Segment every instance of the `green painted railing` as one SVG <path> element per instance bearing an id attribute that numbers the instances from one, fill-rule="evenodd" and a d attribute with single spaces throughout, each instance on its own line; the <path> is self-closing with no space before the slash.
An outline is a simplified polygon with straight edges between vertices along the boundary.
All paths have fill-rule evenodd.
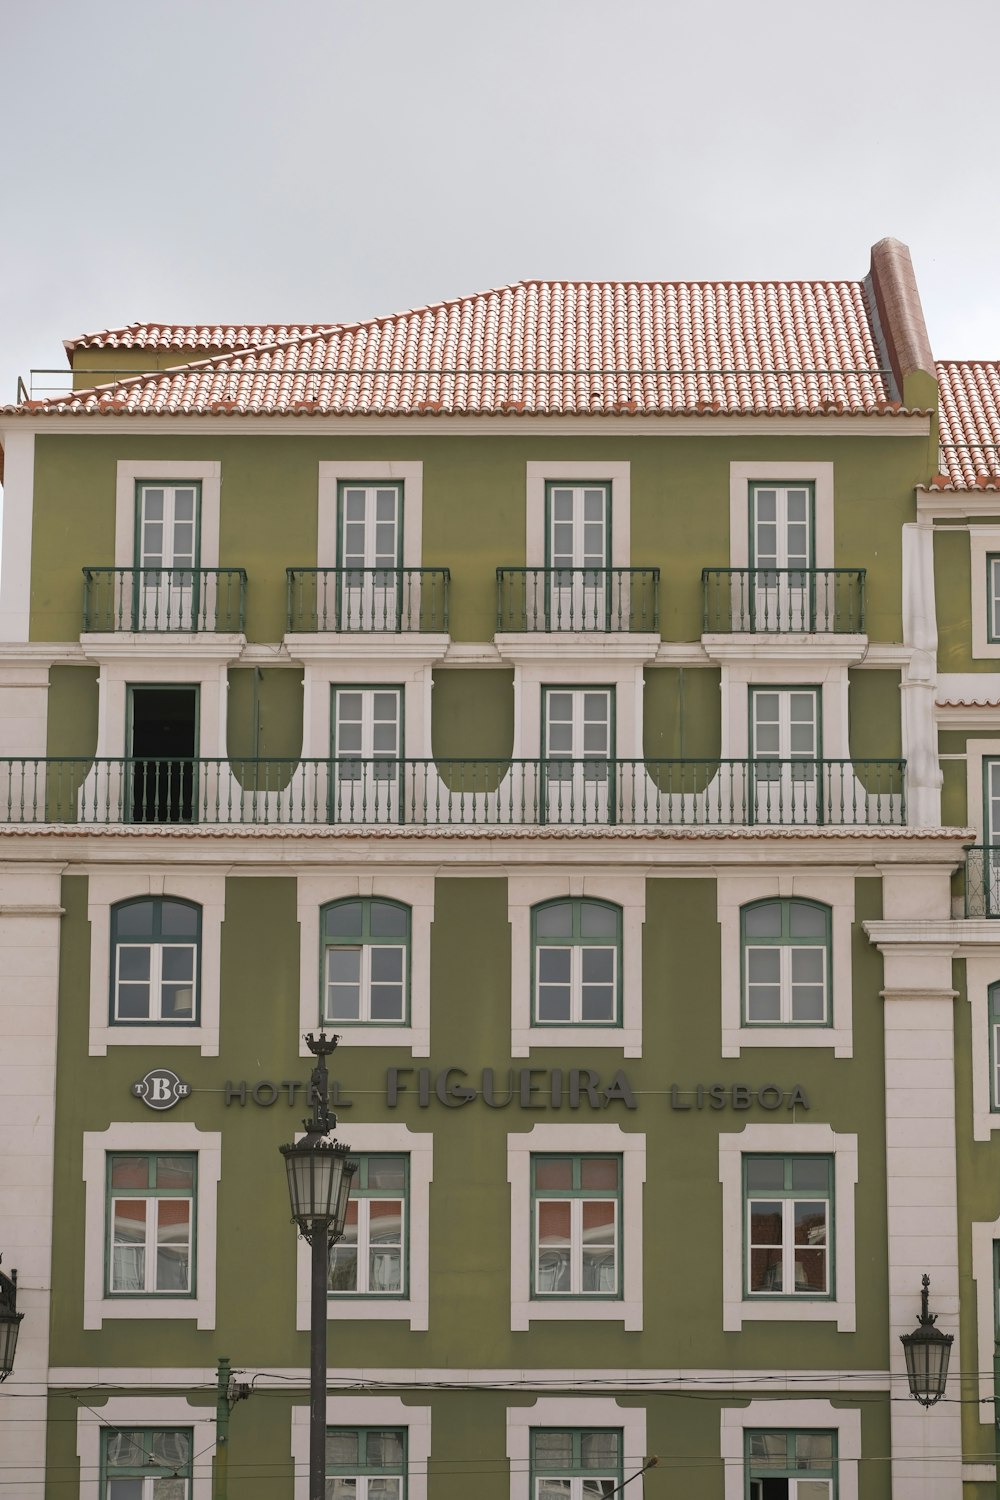
<path id="1" fill-rule="evenodd" d="M 288 568 L 287 573 L 287 629 L 291 633 L 336 632 L 367 633 L 447 633 L 449 626 L 449 568 Z"/>
<path id="2" fill-rule="evenodd" d="M 154 632 L 243 633 L 245 626 L 246 571 L 241 568 L 85 568 L 84 573 L 83 631 L 98 633 L 129 632 Z"/>
<path id="3" fill-rule="evenodd" d="M 719 568 L 702 570 L 703 600 L 703 629 L 705 633 L 808 633 L 812 632 L 865 633 L 865 569 L 750 569 Z"/>
<path id="4" fill-rule="evenodd" d="M 578 632 L 655 633 L 659 631 L 659 568 L 586 568 L 511 567 L 497 569 L 497 633 L 574 631 Z"/>
<path id="5" fill-rule="evenodd" d="M 965 881 L 965 916 L 971 918 L 987 918 L 1000 917 L 1000 845 L 971 847 L 966 850 Z"/>
<path id="6" fill-rule="evenodd" d="M 547 824 L 633 827 L 893 825 L 905 824 L 904 762 L 896 760 L 745 761 L 741 760 L 620 760 L 246 759 L 18 759 L 0 760 L 0 823 L 313 825 L 524 826 Z"/>

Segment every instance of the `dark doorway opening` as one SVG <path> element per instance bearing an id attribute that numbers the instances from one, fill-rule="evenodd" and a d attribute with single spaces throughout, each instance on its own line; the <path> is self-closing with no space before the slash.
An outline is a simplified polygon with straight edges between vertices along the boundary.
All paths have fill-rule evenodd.
<path id="1" fill-rule="evenodd" d="M 130 692 L 129 796 L 129 821 L 136 823 L 172 823 L 196 821 L 197 771 L 196 759 L 198 704 L 198 689 L 191 687 L 131 687 Z"/>

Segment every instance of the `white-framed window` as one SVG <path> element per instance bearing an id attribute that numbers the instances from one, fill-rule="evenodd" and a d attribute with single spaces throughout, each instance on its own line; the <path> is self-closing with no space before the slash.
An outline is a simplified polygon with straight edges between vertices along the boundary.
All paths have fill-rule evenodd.
<path id="1" fill-rule="evenodd" d="M 301 1037 L 325 1022 L 334 1026 L 341 1038 L 340 1046 L 408 1047 L 415 1058 L 430 1055 L 430 935 L 434 912 L 435 881 L 433 875 L 387 874 L 378 878 L 359 873 L 299 875 L 296 885 L 300 937 L 299 1028 Z M 361 909 L 362 936 L 326 932 L 328 912 L 345 909 L 356 927 L 356 910 Z M 329 953 L 342 948 L 356 951 L 359 957 L 333 960 L 337 973 L 331 974 Z M 389 926 L 401 926 L 399 918 L 393 919 L 389 908 L 405 917 L 405 934 L 381 930 Z M 376 963 L 360 950 L 382 948 L 390 955 Z M 388 1013 L 400 1002 L 400 963 L 402 967 L 402 1016 L 391 1020 Z M 355 1003 L 363 1019 L 351 1022 L 345 1011 Z M 372 980 L 377 983 L 378 1019 L 373 1017 Z M 330 994 L 328 980 L 345 981 L 345 987 Z M 335 1021 L 329 1010 L 332 1002 L 341 1012 Z M 304 1057 L 310 1056 L 303 1040 L 299 1053 Z M 378 931 L 372 935 L 372 911 Z"/>
<path id="2" fill-rule="evenodd" d="M 91 933 L 89 1055 L 104 1056 L 110 1046 L 149 1046 L 154 1028 L 158 1039 L 173 1046 L 196 1047 L 204 1057 L 218 1055 L 221 969 L 221 931 L 225 913 L 225 875 L 196 871 L 160 875 L 138 870 L 93 871 L 88 878 L 88 913 Z M 306 1030 L 316 1025 L 315 1015 Z"/>
<path id="3" fill-rule="evenodd" d="M 76 1450 L 80 1465 L 78 1500 L 177 1500 L 211 1500 L 213 1462 L 215 1451 L 215 1410 L 190 1404 L 186 1398 L 175 1396 L 112 1396 L 96 1408 L 80 1407 L 76 1417 Z"/>
<path id="4" fill-rule="evenodd" d="M 853 1024 L 852 933 L 855 911 L 855 877 L 853 871 L 825 870 L 821 872 L 785 868 L 750 875 L 720 873 L 716 883 L 721 965 L 722 1056 L 738 1056 L 748 1047 L 829 1047 L 838 1058 L 853 1054 Z M 801 1020 L 804 1010 L 817 1009 L 817 989 L 799 988 L 798 1020 L 784 1022 L 780 1017 L 794 1014 L 793 959 L 784 952 L 800 946 L 826 949 L 827 958 L 824 985 L 824 1020 Z M 810 907 L 828 914 L 827 939 L 804 934 L 791 941 L 791 908 Z M 771 906 L 780 908 L 782 933 L 763 934 L 748 931 L 747 916 L 761 910 L 769 927 L 778 927 Z M 751 994 L 749 947 L 773 950 L 753 960 L 752 978 L 761 987 Z M 806 980 L 817 970 L 815 958 L 804 965 L 799 961 L 801 979 Z M 760 1019 L 768 1011 L 780 1019 Z M 751 920 L 750 929 L 761 924 Z M 787 927 L 788 943 L 782 940 Z"/>
<path id="5" fill-rule="evenodd" d="M 536 1125 L 529 1131 L 508 1135 L 508 1180 L 511 1186 L 511 1329 L 524 1331 L 534 1321 L 576 1319 L 621 1322 L 627 1330 L 642 1328 L 642 1185 L 645 1179 L 645 1136 L 614 1125 Z M 565 1161 L 570 1161 L 570 1186 L 548 1187 L 548 1181 L 566 1182 Z M 584 1187 L 584 1163 L 600 1173 L 601 1185 L 591 1173 Z M 628 1224 L 628 1235 L 622 1237 L 618 1226 Z M 613 1174 L 617 1184 L 608 1187 Z"/>
<path id="6" fill-rule="evenodd" d="M 723 1407 L 720 1416 L 720 1451 L 724 1474 L 724 1500 L 820 1500 L 858 1500 L 858 1467 L 861 1456 L 861 1411 L 835 1406 L 828 1399 L 753 1400 L 738 1407 Z"/>
<path id="7" fill-rule="evenodd" d="M 579 898 L 547 902 L 533 909 L 533 1026 L 619 1025 L 620 1019 L 621 951 L 622 911 L 609 903 Z"/>
<path id="8" fill-rule="evenodd" d="M 820 903 L 778 899 L 750 903 L 742 909 L 744 1026 L 826 1026 L 829 1022 L 830 957 L 830 909 Z"/>
<path id="9" fill-rule="evenodd" d="M 508 876 L 508 915 L 511 931 L 511 1005 L 512 1057 L 528 1056 L 534 1047 L 565 1046 L 569 1033 L 580 1046 L 621 1048 L 626 1058 L 642 1055 L 642 932 L 645 913 L 645 878 L 641 876 L 552 877 L 511 872 Z M 591 946 L 598 950 L 615 950 L 612 959 L 617 992 L 617 1020 L 583 1019 L 584 949 Z M 538 946 L 556 951 L 546 962 L 545 974 L 556 981 L 546 998 L 550 1012 L 560 1003 L 566 1008 L 565 976 L 569 964 L 569 1013 L 580 1017 L 569 1021 L 543 1018 L 538 988 L 544 972 L 538 956 Z M 603 959 L 592 991 L 590 1011 L 615 999 L 607 990 L 607 958 Z M 617 914 L 618 936 L 615 941 L 607 917 L 602 920 L 609 931 L 605 937 L 591 931 L 597 912 Z M 569 934 L 547 933 L 539 928 L 539 915 L 550 910 L 564 929 L 568 924 Z M 589 912 L 587 938 L 583 938 L 583 912 Z M 579 928 L 579 943 L 572 934 Z"/>
<path id="10" fill-rule="evenodd" d="M 968 527 L 970 555 L 971 593 L 971 654 L 974 659 L 987 659 L 1000 657 L 1000 527 L 994 524 L 977 524 L 973 521 Z"/>
<path id="11" fill-rule="evenodd" d="M 191 901 L 149 896 L 116 904 L 111 910 L 112 971 L 110 1024 L 150 1024 L 197 1025 L 199 1015 L 200 908 Z"/>
<path id="12" fill-rule="evenodd" d="M 510 1464 L 510 1500 L 600 1500 L 624 1482 L 633 1500 L 642 1500 L 644 1479 L 641 1473 L 647 1449 L 645 1408 L 619 1404 L 615 1398 L 584 1396 L 538 1397 L 531 1405 L 507 1407 L 506 1451 Z"/>
<path id="13" fill-rule="evenodd" d="M 83 1134 L 83 1176 L 85 1185 L 84 1262 L 84 1329 L 94 1329 L 111 1319 L 192 1319 L 200 1329 L 215 1327 L 216 1285 L 217 1195 L 221 1169 L 221 1133 L 202 1131 L 188 1122 L 114 1123 L 103 1131 Z"/>
<path id="14" fill-rule="evenodd" d="M 321 461 L 318 466 L 318 516 L 316 565 L 321 568 L 348 566 L 347 559 L 353 559 L 356 565 L 361 553 L 369 544 L 367 537 L 356 532 L 346 535 L 340 528 L 347 523 L 340 503 L 345 490 L 357 488 L 367 491 L 395 490 L 402 501 L 393 521 L 397 532 L 391 539 L 384 531 L 377 548 L 375 536 L 371 536 L 371 556 L 386 556 L 394 545 L 401 568 L 419 568 L 422 563 L 422 518 L 423 466 L 421 462 L 379 461 L 366 460 L 362 462 Z M 298 559 L 304 565 L 309 559 Z"/>
<path id="15" fill-rule="evenodd" d="M 142 459 L 117 462 L 116 498 L 115 567 L 131 568 L 157 558 L 166 565 L 186 565 L 188 559 L 194 560 L 197 535 L 197 562 L 203 568 L 218 568 L 221 496 L 221 461 L 206 460 Z M 182 499 L 179 514 L 172 498 L 169 503 L 169 527 L 155 531 L 156 524 L 164 525 L 163 505 L 157 518 L 142 501 L 144 493 L 165 491 L 195 498 Z"/>
<path id="16" fill-rule="evenodd" d="M 430 1131 L 413 1131 L 403 1124 L 358 1124 L 350 1126 L 351 1155 L 361 1163 L 360 1188 L 353 1190 L 348 1232 L 331 1257 L 328 1314 L 331 1320 L 395 1320 L 408 1324 L 413 1331 L 428 1328 L 429 1280 L 430 1188 L 433 1170 L 433 1137 Z M 301 1330 L 310 1328 L 310 1254 L 305 1241 L 297 1240 L 296 1325 Z"/>
<path id="17" fill-rule="evenodd" d="M 748 1321 L 830 1321 L 842 1332 L 856 1329 L 856 1295 L 855 1196 L 858 1174 L 857 1135 L 834 1132 L 829 1125 L 786 1123 L 743 1126 L 742 1130 L 719 1134 L 720 1180 L 723 1192 L 723 1330 L 738 1331 Z M 826 1161 L 828 1187 L 797 1186 L 792 1166 L 787 1187 L 759 1185 L 755 1163 L 769 1159 L 784 1163 Z M 827 1291 L 818 1290 L 821 1275 Z"/>
<path id="18" fill-rule="evenodd" d="M 1000 953 L 986 949 L 979 952 L 966 948 L 964 953 L 966 974 L 966 997 L 970 1008 L 973 1119 L 973 1138 L 978 1141 L 988 1141 L 994 1131 L 1000 1131 L 1000 978 Z"/>
<path id="19" fill-rule="evenodd" d="M 330 1252 L 328 1289 L 332 1296 L 352 1296 L 405 1297 L 408 1289 L 408 1203 L 409 1157 L 403 1154 L 355 1154 L 358 1165 L 350 1196 L 344 1234 Z"/>
<path id="20" fill-rule="evenodd" d="M 106 1267 L 106 1293 L 110 1296 L 153 1295 L 169 1297 L 193 1296 L 196 1290 L 193 1277 L 192 1250 L 197 1187 L 197 1157 L 193 1153 L 117 1152 L 107 1155 L 107 1201 L 108 1247 Z"/>
<path id="21" fill-rule="evenodd" d="M 344 1500 L 426 1500 L 428 1463 L 431 1450 L 431 1407 L 411 1404 L 390 1396 L 349 1396 L 338 1391 L 327 1398 L 327 1495 Z M 294 1472 L 293 1500 L 309 1500 L 309 1410 L 307 1404 L 292 1407 L 290 1443 Z"/>

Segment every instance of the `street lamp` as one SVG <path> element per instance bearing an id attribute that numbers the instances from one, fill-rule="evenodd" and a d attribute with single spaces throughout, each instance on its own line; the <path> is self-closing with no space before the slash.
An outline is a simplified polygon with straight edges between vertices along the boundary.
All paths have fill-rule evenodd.
<path id="1" fill-rule="evenodd" d="M 899 1336 L 903 1346 L 910 1394 L 921 1404 L 928 1407 L 940 1400 L 945 1391 L 953 1335 L 942 1333 L 935 1325 L 937 1315 L 928 1312 L 929 1276 L 925 1273 L 922 1278 L 922 1306 L 917 1329 L 907 1335 Z"/>
<path id="2" fill-rule="evenodd" d="M 310 1033 L 304 1039 L 317 1061 L 311 1076 L 309 1099 L 313 1110 L 312 1119 L 303 1122 L 307 1133 L 301 1141 L 279 1147 L 285 1161 L 292 1216 L 303 1238 L 311 1245 L 311 1312 L 309 1500 L 324 1500 L 327 1366 L 327 1303 L 330 1248 L 343 1236 L 352 1181 L 358 1164 L 348 1159 L 350 1148 L 330 1140 L 330 1131 L 336 1127 L 336 1117 L 329 1111 L 329 1089 L 326 1059 L 335 1049 L 340 1038 L 321 1032 L 318 1037 Z"/>
<path id="3" fill-rule="evenodd" d="M 4 1381 L 12 1371 L 20 1324 L 24 1314 L 16 1311 L 17 1271 L 13 1270 L 10 1278 L 0 1271 L 0 1384 Z"/>

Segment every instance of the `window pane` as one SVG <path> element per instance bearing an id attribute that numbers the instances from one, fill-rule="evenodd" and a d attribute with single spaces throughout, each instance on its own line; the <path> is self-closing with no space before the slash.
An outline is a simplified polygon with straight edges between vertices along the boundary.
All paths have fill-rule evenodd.
<path id="1" fill-rule="evenodd" d="M 406 909 L 390 903 L 373 900 L 370 904 L 370 929 L 373 937 L 388 937 L 405 938 L 407 934 L 409 913 Z"/>
<path id="2" fill-rule="evenodd" d="M 609 984 L 613 982 L 615 963 L 615 949 L 598 947 L 582 949 L 582 976 L 584 984 Z"/>
<path id="3" fill-rule="evenodd" d="M 603 1189 L 618 1190 L 619 1162 L 617 1158 L 583 1157 L 581 1161 L 581 1187 L 585 1189 Z"/>
<path id="4" fill-rule="evenodd" d="M 779 1189 L 784 1186 L 784 1157 L 750 1157 L 745 1160 L 746 1181 L 748 1189 L 768 1190 Z"/>
<path id="5" fill-rule="evenodd" d="M 580 909 L 581 935 L 585 937 L 618 937 L 618 912 L 612 908 L 589 902 L 583 902 Z"/>
<path id="6" fill-rule="evenodd" d="M 557 1158 L 537 1157 L 535 1161 L 535 1184 L 538 1189 L 570 1190 L 573 1185 L 572 1161 L 568 1158 Z"/>
<path id="7" fill-rule="evenodd" d="M 568 1479 L 539 1477 L 536 1486 L 537 1500 L 571 1500 L 572 1482 Z"/>
<path id="8" fill-rule="evenodd" d="M 142 1493 L 143 1482 L 141 1478 L 135 1477 L 119 1477 L 108 1475 L 108 1500 L 143 1500 Z"/>
<path id="9" fill-rule="evenodd" d="M 795 937 L 808 936 L 825 936 L 827 929 L 827 914 L 824 909 L 801 902 L 791 902 L 789 906 L 789 925 L 790 934 Z"/>
<path id="10" fill-rule="evenodd" d="M 570 1240 L 571 1206 L 570 1201 L 543 1201 L 538 1204 L 539 1244 L 546 1246 L 568 1246 Z"/>
<path id="11" fill-rule="evenodd" d="M 123 981 L 149 981 L 151 965 L 151 948 L 144 945 L 139 946 L 120 946 L 118 950 L 118 976 Z"/>
<path id="12" fill-rule="evenodd" d="M 750 1438 L 749 1451 L 754 1468 L 767 1466 L 784 1468 L 788 1467 L 787 1456 L 787 1434 L 782 1432 L 774 1433 L 751 1433 Z"/>
<path id="13" fill-rule="evenodd" d="M 614 1431 L 590 1433 L 586 1432 L 581 1435 L 581 1463 L 584 1468 L 598 1468 L 606 1470 L 617 1469 L 619 1461 L 619 1434 Z"/>
<path id="14" fill-rule="evenodd" d="M 831 1468 L 833 1464 L 833 1434 L 826 1432 L 817 1433 L 798 1433 L 795 1438 L 795 1467 L 800 1468 Z"/>
<path id="15" fill-rule="evenodd" d="M 356 1500 L 357 1494 L 357 1479 L 348 1477 L 327 1478 L 325 1488 L 326 1500 Z"/>
<path id="16" fill-rule="evenodd" d="M 362 902 L 345 902 L 326 909 L 324 920 L 324 929 L 327 937 L 361 938 L 362 930 Z"/>
<path id="17" fill-rule="evenodd" d="M 393 1191 L 402 1191 L 405 1185 L 406 1158 L 401 1156 L 368 1157 L 368 1189 L 383 1189 Z"/>
<path id="18" fill-rule="evenodd" d="M 193 978 L 194 968 L 195 950 L 191 947 L 169 946 L 162 949 L 161 961 L 163 980 L 168 981 L 186 981 L 190 983 Z"/>
<path id="19" fill-rule="evenodd" d="M 367 1466 L 371 1468 L 384 1467 L 401 1467 L 403 1462 L 403 1440 L 401 1432 L 392 1430 L 376 1431 L 368 1432 L 366 1450 Z"/>
<path id="20" fill-rule="evenodd" d="M 536 1430 L 533 1434 L 534 1446 L 534 1462 L 537 1467 L 556 1468 L 568 1468 L 572 1466 L 573 1452 L 573 1441 L 571 1432 L 562 1431 Z"/>
<path id="21" fill-rule="evenodd" d="M 153 901 L 142 901 L 120 906 L 115 909 L 115 929 L 119 938 L 128 937 L 152 937 L 154 905 Z"/>
<path id="22" fill-rule="evenodd" d="M 791 1188 L 796 1189 L 829 1189 L 829 1161 L 824 1158 L 794 1157 L 791 1160 Z"/>
<path id="23" fill-rule="evenodd" d="M 584 984 L 582 991 L 581 1008 L 581 1021 L 597 1023 L 608 1022 L 615 1020 L 616 1000 L 614 985 L 599 985 Z"/>
<path id="24" fill-rule="evenodd" d="M 152 1431 L 147 1436 L 147 1448 L 155 1462 L 161 1463 L 171 1468 L 186 1467 L 191 1459 L 191 1435 L 183 1431 Z"/>
<path id="25" fill-rule="evenodd" d="M 178 902 L 163 900 L 160 905 L 161 936 L 166 937 L 196 937 L 198 928 L 198 910 L 194 907 Z"/>
<path id="26" fill-rule="evenodd" d="M 112 1187 L 128 1189 L 146 1188 L 149 1184 L 149 1162 L 145 1156 L 112 1156 L 111 1161 L 111 1173 L 110 1178 Z"/>
<path id="27" fill-rule="evenodd" d="M 781 937 L 781 904 L 776 902 L 745 908 L 744 913 L 744 930 L 748 937 Z"/>
<path id="28" fill-rule="evenodd" d="M 747 949 L 747 970 L 749 982 L 753 985 L 778 985 L 780 977 L 780 948 L 776 947 L 752 948 Z"/>
<path id="29" fill-rule="evenodd" d="M 554 904 L 539 908 L 536 912 L 536 931 L 539 937 L 572 937 L 572 904 L 567 902 Z"/>
<path id="30" fill-rule="evenodd" d="M 193 1189 L 195 1164 L 192 1157 L 161 1156 L 156 1157 L 156 1185 L 161 1189 Z"/>
<path id="31" fill-rule="evenodd" d="M 356 1431 L 328 1430 L 326 1436 L 326 1462 L 328 1467 L 341 1467 L 358 1465 L 359 1461 L 358 1435 Z"/>
<path id="32" fill-rule="evenodd" d="M 344 1234 L 332 1249 L 330 1260 L 329 1290 L 337 1292 L 354 1292 L 358 1290 L 357 1279 L 357 1256 L 358 1252 L 357 1237 L 357 1204 L 350 1204 Z"/>
<path id="33" fill-rule="evenodd" d="M 750 1233 L 751 1243 L 755 1246 L 777 1245 L 782 1241 L 782 1219 L 780 1202 L 755 1200 L 750 1205 Z"/>
<path id="34" fill-rule="evenodd" d="M 120 983 L 117 992 L 116 1016 L 120 1020 L 146 1020 L 150 1018 L 151 1010 L 150 986 L 148 984 Z"/>

